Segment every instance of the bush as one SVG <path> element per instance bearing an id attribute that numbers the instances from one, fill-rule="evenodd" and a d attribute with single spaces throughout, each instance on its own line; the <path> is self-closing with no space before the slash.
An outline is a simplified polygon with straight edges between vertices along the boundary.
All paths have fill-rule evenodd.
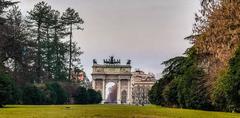
<path id="1" fill-rule="evenodd" d="M 102 99 L 101 94 L 100 92 L 96 92 L 96 91 L 92 89 L 88 89 L 87 91 L 88 95 L 88 103 L 91 104 L 96 104 L 100 103 Z"/>
<path id="2" fill-rule="evenodd" d="M 12 84 L 14 83 L 10 80 L 9 76 L 8 76 L 5 74 L 0 74 L 0 107 L 4 107 L 2 106 L 5 105 L 9 99 L 11 94 L 12 88 Z"/>
<path id="3" fill-rule="evenodd" d="M 12 83 L 11 92 L 9 93 L 10 95 L 9 100 L 8 98 L 7 104 L 21 104 L 22 102 L 22 89 L 19 87 L 14 83 Z"/>
<path id="4" fill-rule="evenodd" d="M 74 96 L 75 103 L 80 104 L 87 104 L 88 102 L 88 96 L 86 88 L 82 87 L 79 87 L 76 91 L 75 95 Z"/>
<path id="5" fill-rule="evenodd" d="M 75 95 L 74 96 L 75 103 L 80 104 L 97 104 L 101 102 L 102 100 L 102 98 L 101 93 L 96 91 L 92 89 L 88 89 L 87 91 L 87 89 L 83 87 L 79 87 L 76 91 Z"/>
<path id="6" fill-rule="evenodd" d="M 23 104 L 28 104 L 35 105 L 46 104 L 46 96 L 44 92 L 40 89 L 34 85 L 26 85 L 23 89 Z"/>
<path id="7" fill-rule="evenodd" d="M 55 81 L 54 83 L 50 83 L 45 86 L 47 86 L 48 94 L 47 100 L 49 104 L 62 104 L 66 103 L 67 99 L 68 99 L 68 95 L 66 91 L 61 87 L 62 86 L 57 83 Z"/>

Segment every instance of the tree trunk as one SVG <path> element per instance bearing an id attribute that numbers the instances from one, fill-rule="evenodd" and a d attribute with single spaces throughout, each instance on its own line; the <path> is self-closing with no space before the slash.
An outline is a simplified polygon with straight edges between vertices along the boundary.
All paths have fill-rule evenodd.
<path id="1" fill-rule="evenodd" d="M 72 23 L 70 26 L 70 51 L 69 49 L 70 54 L 69 65 L 69 73 L 68 77 L 69 81 L 71 78 L 71 74 L 72 60 Z"/>

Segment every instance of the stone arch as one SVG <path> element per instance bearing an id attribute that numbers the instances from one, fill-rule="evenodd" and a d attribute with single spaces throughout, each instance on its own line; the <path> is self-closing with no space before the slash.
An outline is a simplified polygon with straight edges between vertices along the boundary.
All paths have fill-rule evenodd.
<path id="1" fill-rule="evenodd" d="M 118 86 L 116 82 L 115 82 L 110 81 L 106 83 L 105 90 L 105 94 L 106 92 L 105 97 L 105 103 L 117 103 L 117 96 Z"/>

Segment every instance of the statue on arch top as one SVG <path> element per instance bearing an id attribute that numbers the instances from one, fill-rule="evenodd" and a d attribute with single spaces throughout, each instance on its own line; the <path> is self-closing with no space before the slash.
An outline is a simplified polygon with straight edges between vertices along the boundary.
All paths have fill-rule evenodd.
<path id="1" fill-rule="evenodd" d="M 131 65 L 131 60 L 129 59 L 126 64 L 129 65 Z"/>
<path id="2" fill-rule="evenodd" d="M 109 65 L 120 64 L 121 63 L 120 59 L 117 59 L 117 60 L 113 57 L 115 56 L 110 56 L 109 59 L 105 59 L 103 60 L 104 64 L 111 64 Z"/>
<path id="3" fill-rule="evenodd" d="M 97 64 L 97 63 L 96 59 L 93 59 L 93 64 Z"/>

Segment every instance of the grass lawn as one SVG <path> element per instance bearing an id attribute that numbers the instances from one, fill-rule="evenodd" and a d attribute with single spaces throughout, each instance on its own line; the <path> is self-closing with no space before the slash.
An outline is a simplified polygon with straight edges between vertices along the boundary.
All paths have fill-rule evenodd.
<path id="1" fill-rule="evenodd" d="M 143 106 L 145 107 L 139 106 L 117 105 L 41 105 L 35 105 L 37 106 L 31 105 L 9 105 L 5 107 L 7 108 L 1 108 L 0 111 L 0 118 L 240 118 L 240 114 L 232 113 L 216 112 L 212 112 L 196 110 L 177 109 L 169 108 L 164 108 L 157 106 Z"/>

